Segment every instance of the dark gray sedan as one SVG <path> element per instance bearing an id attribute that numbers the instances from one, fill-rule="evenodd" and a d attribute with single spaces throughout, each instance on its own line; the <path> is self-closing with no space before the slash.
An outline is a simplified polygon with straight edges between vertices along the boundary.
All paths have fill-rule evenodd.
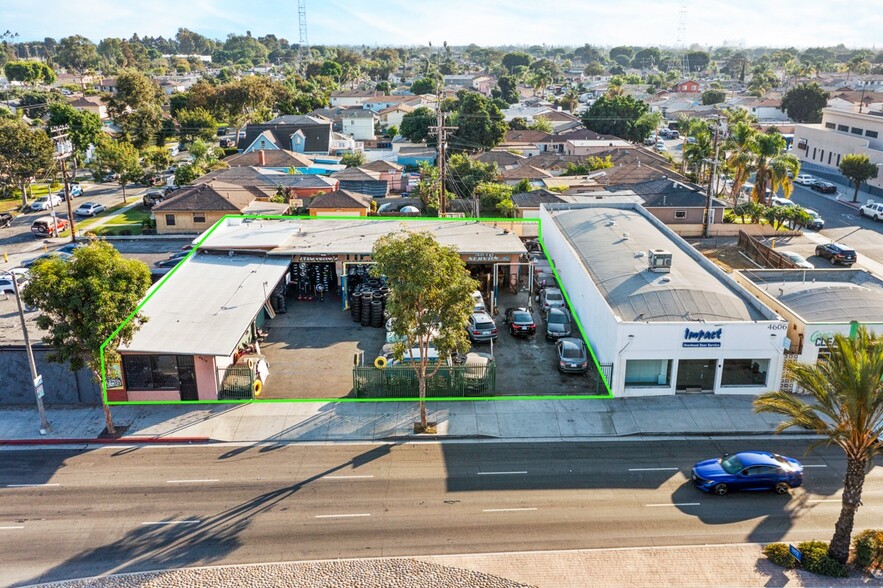
<path id="1" fill-rule="evenodd" d="M 582 339 L 572 338 L 561 338 L 556 344 L 558 356 L 558 369 L 563 373 L 585 374 L 588 370 L 588 355 L 587 348 Z"/>
<path id="2" fill-rule="evenodd" d="M 572 332 L 572 323 L 570 314 L 566 309 L 551 307 L 546 318 L 546 340 L 556 340 L 565 337 L 569 337 Z"/>

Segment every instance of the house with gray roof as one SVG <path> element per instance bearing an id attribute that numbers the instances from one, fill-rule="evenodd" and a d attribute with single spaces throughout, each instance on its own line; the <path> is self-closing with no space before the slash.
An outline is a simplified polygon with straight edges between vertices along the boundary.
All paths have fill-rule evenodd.
<path id="1" fill-rule="evenodd" d="M 245 130 L 244 137 L 239 140 L 238 147 L 244 153 L 260 150 L 288 150 L 301 154 L 329 154 L 332 141 L 332 121 L 324 118 L 304 115 L 284 115 L 265 123 L 247 125 Z"/>

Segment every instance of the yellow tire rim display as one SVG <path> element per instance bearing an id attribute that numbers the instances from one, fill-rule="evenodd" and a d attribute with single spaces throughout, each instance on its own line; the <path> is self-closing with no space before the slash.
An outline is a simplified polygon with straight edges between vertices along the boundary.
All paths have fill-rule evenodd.
<path id="1" fill-rule="evenodd" d="M 383 369 L 387 366 L 387 362 L 386 358 L 382 356 L 378 356 L 375 360 L 374 362 L 374 366 L 378 369 Z"/>
<path id="2" fill-rule="evenodd" d="M 260 395 L 262 391 L 262 382 L 258 380 L 254 382 L 253 387 L 254 396 L 260 396 Z"/>

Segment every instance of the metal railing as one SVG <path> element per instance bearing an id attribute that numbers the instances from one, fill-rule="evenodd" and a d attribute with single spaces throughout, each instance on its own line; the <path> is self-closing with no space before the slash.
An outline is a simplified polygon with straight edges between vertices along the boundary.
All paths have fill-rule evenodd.
<path id="1" fill-rule="evenodd" d="M 218 400 L 249 400 L 254 398 L 254 373 L 252 369 L 245 367 L 231 367 L 218 370 Z"/>

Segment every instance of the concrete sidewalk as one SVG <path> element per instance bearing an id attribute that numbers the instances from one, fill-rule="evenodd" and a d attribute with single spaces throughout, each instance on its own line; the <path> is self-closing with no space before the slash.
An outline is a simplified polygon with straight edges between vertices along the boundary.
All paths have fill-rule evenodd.
<path id="1" fill-rule="evenodd" d="M 678 395 L 606 400 L 549 400 L 527 401 L 512 400 L 426 403 L 430 421 L 437 421 L 438 439 L 561 440 L 602 439 L 636 436 L 772 435 L 781 417 L 753 412 L 751 396 L 697 395 Z M 413 401 L 401 402 L 337 403 L 254 403 L 230 405 L 153 405 L 112 407 L 116 425 L 129 426 L 124 437 L 129 440 L 209 440 L 219 442 L 296 442 L 377 441 L 413 438 L 413 423 L 419 419 L 418 404 Z M 39 439 L 53 441 L 95 439 L 105 427 L 101 407 L 49 407 L 46 414 L 52 428 L 44 438 L 39 435 L 39 420 L 35 407 L 0 408 L 0 443 L 18 443 Z"/>

